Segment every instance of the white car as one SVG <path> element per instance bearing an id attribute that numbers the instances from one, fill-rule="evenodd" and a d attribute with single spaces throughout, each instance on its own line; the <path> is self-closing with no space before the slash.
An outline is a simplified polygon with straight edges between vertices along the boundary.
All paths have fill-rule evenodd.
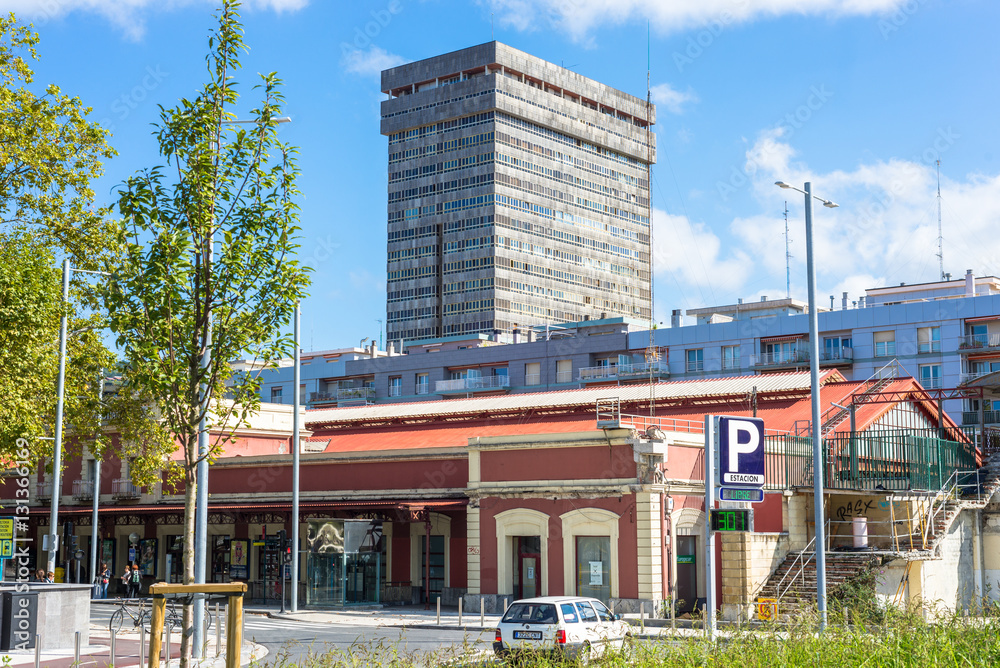
<path id="1" fill-rule="evenodd" d="M 585 660 L 603 653 L 610 648 L 619 649 L 631 642 L 631 627 L 617 615 L 613 615 L 601 601 L 591 598 L 550 596 L 515 601 L 507 610 L 497 627 L 493 647 L 496 654 L 502 658 L 512 651 L 536 651 L 558 653 Z"/>

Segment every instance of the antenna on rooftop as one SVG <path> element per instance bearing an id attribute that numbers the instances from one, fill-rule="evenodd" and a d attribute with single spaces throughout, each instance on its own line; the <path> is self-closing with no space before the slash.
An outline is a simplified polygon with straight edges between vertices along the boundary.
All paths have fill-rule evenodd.
<path id="1" fill-rule="evenodd" d="M 655 407 L 654 368 L 659 359 L 659 351 L 655 348 L 654 333 L 654 275 L 653 266 L 654 256 L 651 175 L 652 156 L 651 151 L 651 68 L 650 25 L 647 19 L 647 95 L 646 108 L 647 174 L 647 194 L 649 221 L 649 271 L 649 288 L 650 300 L 649 325 L 649 337 L 648 346 L 645 357 L 648 367 L 650 388 L 649 409 L 650 417 L 654 417 Z"/>
<path id="2" fill-rule="evenodd" d="M 937 193 L 938 215 L 938 251 L 937 255 L 939 262 L 940 280 L 945 280 L 945 273 L 943 269 L 943 247 L 941 193 L 940 184 L 940 159 L 936 160 L 937 176 Z"/>
<path id="3" fill-rule="evenodd" d="M 790 299 L 790 260 L 792 256 L 790 253 L 790 244 L 788 218 L 788 212 L 787 201 L 785 201 L 784 206 L 785 238 L 786 254 L 785 252 L 786 266 L 786 299 Z"/>
<path id="4" fill-rule="evenodd" d="M 494 41 L 494 13 L 491 12 L 491 41 Z"/>

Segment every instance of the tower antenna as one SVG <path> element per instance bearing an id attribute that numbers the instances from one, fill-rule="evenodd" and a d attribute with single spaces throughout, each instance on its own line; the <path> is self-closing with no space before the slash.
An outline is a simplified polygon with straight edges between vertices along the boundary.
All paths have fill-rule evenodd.
<path id="1" fill-rule="evenodd" d="M 937 255 L 939 262 L 940 280 L 945 280 L 945 274 L 943 268 L 943 244 L 942 221 L 942 204 L 940 184 L 940 159 L 936 160 L 937 176 L 937 189 L 938 221 L 938 251 Z"/>
<path id="2" fill-rule="evenodd" d="M 784 206 L 785 238 L 786 254 L 785 252 L 786 266 L 786 299 L 790 299 L 790 260 L 792 256 L 790 252 L 790 243 L 788 219 L 788 212 L 787 201 L 785 201 Z"/>
<path id="3" fill-rule="evenodd" d="M 650 418 L 654 416 L 655 406 L 654 368 L 659 360 L 659 351 L 655 348 L 654 333 L 655 318 L 654 313 L 654 259 L 653 224 L 651 174 L 652 155 L 651 150 L 651 69 L 650 24 L 647 19 L 647 87 L 646 120 L 647 162 L 646 168 L 647 176 L 647 193 L 649 228 L 649 292 L 650 296 L 649 335 L 648 347 L 645 355 L 649 373 L 650 394 L 649 401 L 649 410 Z"/>

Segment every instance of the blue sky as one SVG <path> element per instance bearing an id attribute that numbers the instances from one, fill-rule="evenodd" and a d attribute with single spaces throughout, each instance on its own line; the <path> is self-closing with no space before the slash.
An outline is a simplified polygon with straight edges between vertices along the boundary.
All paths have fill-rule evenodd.
<path id="1" fill-rule="evenodd" d="M 669 323 L 669 310 L 786 295 L 783 203 L 789 207 L 792 296 L 806 298 L 802 196 L 774 187 L 776 179 L 799 186 L 811 179 L 815 193 L 841 204 L 839 209 L 814 208 L 819 294 L 856 297 L 869 287 L 938 279 L 935 160 L 941 160 L 944 270 L 958 278 L 971 268 L 978 274 L 1000 273 L 1000 175 L 998 95 L 1000 3 L 990 0 L 607 0 L 375 0 L 367 3 L 318 0 L 254 0 L 243 7 L 249 54 L 243 59 L 242 90 L 249 108 L 256 72 L 276 71 L 286 82 L 287 113 L 294 119 L 278 131 L 300 150 L 303 260 L 315 269 L 311 296 L 303 304 L 303 348 L 316 350 L 351 346 L 378 333 L 385 309 L 386 139 L 379 134 L 379 69 L 488 41 L 495 38 L 637 96 L 645 96 L 649 21 L 653 98 L 658 104 L 658 159 L 654 171 L 655 318 Z M 93 117 L 111 126 L 118 156 L 95 187 L 99 201 L 111 203 L 113 188 L 136 170 L 159 162 L 152 130 L 160 105 L 170 106 L 201 87 L 214 4 L 197 0 L 0 0 L 0 7 L 34 23 L 42 38 L 35 83 L 55 83 L 93 108 Z"/>

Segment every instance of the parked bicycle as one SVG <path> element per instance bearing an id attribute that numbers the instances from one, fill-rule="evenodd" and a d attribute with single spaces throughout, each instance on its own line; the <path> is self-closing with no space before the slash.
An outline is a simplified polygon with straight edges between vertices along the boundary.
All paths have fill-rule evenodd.
<path id="1" fill-rule="evenodd" d="M 182 608 L 179 609 L 175 600 L 171 599 L 168 604 L 164 621 L 165 625 L 172 628 L 181 628 L 183 620 L 182 613 Z M 204 610 L 207 623 L 207 628 L 211 629 L 214 622 L 214 618 L 207 601 Z"/>
<path id="2" fill-rule="evenodd" d="M 112 634 L 119 633 L 125 621 L 126 615 L 132 622 L 132 630 L 143 628 L 149 631 L 150 613 L 145 607 L 145 602 L 142 598 L 138 602 L 138 608 L 134 613 L 131 605 L 127 605 L 130 599 L 123 599 L 119 597 L 117 600 L 119 607 L 111 616 L 109 624 L 109 628 Z"/>

